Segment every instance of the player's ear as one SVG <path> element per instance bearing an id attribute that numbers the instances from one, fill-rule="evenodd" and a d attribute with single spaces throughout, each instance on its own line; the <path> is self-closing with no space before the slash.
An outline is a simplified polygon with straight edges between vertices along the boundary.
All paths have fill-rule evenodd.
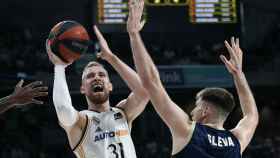
<path id="1" fill-rule="evenodd" d="M 204 105 L 203 112 L 203 116 L 207 116 L 210 111 L 210 109 L 208 105 Z"/>
<path id="2" fill-rule="evenodd" d="M 111 82 L 109 82 L 109 91 L 111 92 L 113 90 L 113 86 Z"/>
<path id="3" fill-rule="evenodd" d="M 81 94 L 85 94 L 85 86 L 84 88 L 83 84 L 81 84 L 80 89 Z"/>

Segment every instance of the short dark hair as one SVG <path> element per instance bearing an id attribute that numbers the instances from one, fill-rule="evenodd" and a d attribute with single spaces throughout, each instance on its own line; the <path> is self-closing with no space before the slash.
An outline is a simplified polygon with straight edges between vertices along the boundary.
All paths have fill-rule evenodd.
<path id="1" fill-rule="evenodd" d="M 108 76 L 108 73 L 104 66 L 98 62 L 94 61 L 92 61 L 88 63 L 85 67 L 82 74 L 82 80 L 84 77 L 86 69 L 88 69 L 88 68 L 96 66 L 97 67 L 101 67 L 105 69 Z"/>
<path id="2" fill-rule="evenodd" d="M 207 88 L 203 89 L 199 92 L 197 93 L 196 98 L 196 99 L 200 99 L 201 97 L 201 100 L 212 103 L 214 106 L 218 108 L 224 112 L 228 115 L 234 109 L 235 105 L 235 103 L 233 95 L 225 89 L 223 88 L 218 88 L 215 87 L 211 88 Z"/>

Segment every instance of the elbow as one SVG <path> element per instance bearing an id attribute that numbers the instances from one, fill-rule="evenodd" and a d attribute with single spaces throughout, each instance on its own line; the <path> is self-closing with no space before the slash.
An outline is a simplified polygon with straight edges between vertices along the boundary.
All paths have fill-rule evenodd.
<path id="1" fill-rule="evenodd" d="M 256 115 L 252 116 L 252 122 L 251 120 L 252 124 L 253 124 L 257 127 L 259 123 L 259 115 L 258 114 L 254 114 Z"/>
<path id="2" fill-rule="evenodd" d="M 259 124 L 259 114 L 257 110 L 255 110 L 255 111 L 250 113 L 246 115 L 245 116 L 245 117 L 250 118 L 251 121 L 250 122 L 256 126 Z"/>
<path id="3" fill-rule="evenodd" d="M 252 121 L 256 128 L 258 126 L 259 122 L 259 115 L 257 114 L 253 117 L 253 121 Z"/>
<path id="4" fill-rule="evenodd" d="M 255 115 L 255 117 L 256 127 L 259 123 L 259 115 L 258 110 Z"/>
<path id="5" fill-rule="evenodd" d="M 256 104 L 255 106 L 256 108 L 255 109 L 252 115 L 253 115 L 254 119 L 256 123 L 257 126 L 259 122 L 259 114 Z"/>

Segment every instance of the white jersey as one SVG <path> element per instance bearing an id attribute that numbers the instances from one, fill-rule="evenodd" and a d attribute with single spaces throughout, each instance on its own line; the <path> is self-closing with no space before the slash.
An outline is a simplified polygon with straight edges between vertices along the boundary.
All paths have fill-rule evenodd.
<path id="1" fill-rule="evenodd" d="M 80 142 L 74 149 L 75 155 L 79 158 L 136 158 L 136 154 L 134 146 L 132 139 L 130 135 L 130 130 L 127 121 L 126 117 L 122 110 L 117 108 L 112 108 L 108 111 L 100 113 L 86 110 L 81 112 L 87 115 L 87 123 L 85 131 L 82 137 Z"/>

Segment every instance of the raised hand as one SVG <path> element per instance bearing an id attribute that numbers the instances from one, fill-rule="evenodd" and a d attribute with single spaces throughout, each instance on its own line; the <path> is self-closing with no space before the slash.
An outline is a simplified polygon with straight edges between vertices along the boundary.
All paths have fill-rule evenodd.
<path id="1" fill-rule="evenodd" d="M 226 41 L 225 40 L 225 45 L 230 55 L 230 59 L 228 61 L 224 55 L 220 55 L 221 60 L 222 60 L 226 67 L 229 72 L 234 75 L 235 74 L 242 72 L 242 65 L 243 53 L 241 49 L 239 43 L 239 39 L 237 38 L 236 40 L 233 36 L 231 39 L 231 45 Z"/>
<path id="2" fill-rule="evenodd" d="M 67 66 L 71 64 L 72 63 L 66 63 L 59 59 L 51 50 L 49 40 L 47 39 L 45 44 L 47 53 L 50 60 L 54 65 L 63 65 Z"/>
<path id="3" fill-rule="evenodd" d="M 100 45 L 100 49 L 101 49 L 99 53 L 97 53 L 97 57 L 102 59 L 104 60 L 108 60 L 113 54 L 109 47 L 107 42 L 100 31 L 99 30 L 96 26 L 94 26 L 94 30 Z"/>
<path id="4" fill-rule="evenodd" d="M 141 21 L 141 18 L 143 13 L 144 5 L 144 0 L 129 0 L 128 7 L 129 5 L 129 14 L 127 22 L 127 30 L 129 33 L 133 33 L 138 32 L 142 29 L 145 23 L 145 21 Z"/>
<path id="5" fill-rule="evenodd" d="M 47 96 L 48 94 L 47 90 L 49 89 L 45 86 L 42 86 L 42 82 L 40 81 L 36 81 L 29 84 L 23 87 L 22 86 L 24 82 L 23 80 L 22 80 L 18 82 L 18 83 L 15 87 L 14 91 L 10 96 L 11 99 L 13 103 L 13 105 L 18 106 L 24 105 L 32 103 L 37 104 L 43 104 L 43 101 L 40 101 L 34 98 L 38 97 Z"/>

